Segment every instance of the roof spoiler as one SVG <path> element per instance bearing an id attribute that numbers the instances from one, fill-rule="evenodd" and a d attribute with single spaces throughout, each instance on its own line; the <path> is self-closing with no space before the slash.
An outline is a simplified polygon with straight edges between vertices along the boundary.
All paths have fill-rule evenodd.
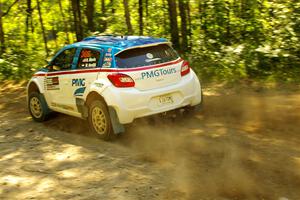
<path id="1" fill-rule="evenodd" d="M 172 43 L 168 41 L 165 42 L 160 42 L 147 44 L 136 46 L 131 47 L 127 48 L 124 49 L 120 51 L 115 53 L 115 56 L 122 52 L 126 51 L 127 50 L 146 47 L 152 46 L 156 46 L 162 44 L 166 44 L 170 46 L 172 46 Z"/>
<path id="2" fill-rule="evenodd" d="M 95 39 L 100 40 L 99 36 L 100 37 L 121 37 L 122 39 L 124 39 L 122 38 L 127 39 L 128 36 L 121 35 L 115 34 L 97 34 L 97 33 L 93 35 L 85 38 L 81 41 L 87 41 Z"/>

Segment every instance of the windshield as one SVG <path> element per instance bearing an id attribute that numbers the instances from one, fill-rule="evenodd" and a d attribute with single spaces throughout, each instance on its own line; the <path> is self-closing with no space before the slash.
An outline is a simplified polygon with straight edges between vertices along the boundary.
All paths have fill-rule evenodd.
<path id="1" fill-rule="evenodd" d="M 169 45 L 165 44 L 159 44 L 159 45 L 140 48 L 137 48 L 126 50 L 116 55 L 116 64 L 118 68 L 133 68 L 152 65 L 157 64 L 163 63 L 175 60 L 179 57 L 175 50 L 172 49 Z"/>

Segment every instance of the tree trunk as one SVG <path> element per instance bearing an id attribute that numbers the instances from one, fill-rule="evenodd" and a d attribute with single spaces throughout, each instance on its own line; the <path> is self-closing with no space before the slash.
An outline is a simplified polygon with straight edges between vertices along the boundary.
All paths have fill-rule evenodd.
<path id="1" fill-rule="evenodd" d="M 123 0 L 124 9 L 124 13 L 127 27 L 127 33 L 128 35 L 132 35 L 133 33 L 133 31 L 130 17 L 130 13 L 128 3 L 129 0 Z"/>
<path id="2" fill-rule="evenodd" d="M 69 34 L 68 35 L 69 30 L 68 26 L 63 10 L 61 0 L 58 0 L 60 11 L 60 13 L 62 17 L 64 25 L 64 30 L 66 37 L 67 44 L 68 43 L 70 43 Z"/>
<path id="3" fill-rule="evenodd" d="M 48 56 L 48 50 L 47 43 L 47 39 L 44 26 L 43 21 L 42 15 L 40 7 L 40 3 L 39 0 L 37 0 L 37 6 L 39 17 L 39 19 L 42 31 L 43 38 L 44 42 L 44 46 L 46 54 L 47 58 Z"/>
<path id="4" fill-rule="evenodd" d="M 147 0 L 145 0 L 145 27 L 146 29 L 145 30 L 147 34 L 149 33 L 149 29 L 151 28 L 148 27 L 149 21 L 149 7 L 148 9 L 149 1 Z"/>
<path id="5" fill-rule="evenodd" d="M 149 0 L 145 0 L 146 7 L 145 5 L 146 9 L 146 17 L 150 16 L 149 15 L 149 8 L 148 10 L 149 6 L 148 8 L 149 2 Z"/>
<path id="6" fill-rule="evenodd" d="M 87 0 L 86 3 L 87 4 L 86 7 L 86 13 L 88 24 L 88 30 L 92 32 L 96 31 L 95 30 L 93 18 L 94 18 L 94 12 L 95 8 L 94 5 L 95 1 L 93 0 Z"/>
<path id="7" fill-rule="evenodd" d="M 187 17 L 186 12 L 187 8 L 186 3 L 184 0 L 179 0 L 179 7 L 181 22 L 181 39 L 182 37 L 181 49 L 184 53 L 185 52 L 188 50 L 188 46 L 187 29 Z"/>
<path id="8" fill-rule="evenodd" d="M 3 28 L 2 15 L 3 14 L 2 9 L 2 5 L 0 2 L 0 46 L 1 44 L 0 51 L 0 55 L 2 55 L 5 51 L 5 43 L 4 32 Z"/>
<path id="9" fill-rule="evenodd" d="M 187 32 L 188 36 L 189 46 L 188 51 L 191 51 L 193 43 L 192 38 L 192 22 L 190 6 L 190 2 L 191 1 L 187 0 L 187 10 L 188 26 L 187 25 L 188 29 Z"/>
<path id="10" fill-rule="evenodd" d="M 199 2 L 199 13 L 201 17 L 200 19 L 201 25 L 202 31 L 203 29 L 204 37 L 204 42 L 206 42 L 206 39 L 205 39 L 207 36 L 207 26 L 206 15 L 207 7 L 207 3 L 205 0 L 202 6 L 201 6 Z"/>
<path id="11" fill-rule="evenodd" d="M 138 12 L 139 10 L 139 35 L 143 35 L 143 0 L 139 0 L 138 3 L 139 1 L 139 7 Z"/>
<path id="12" fill-rule="evenodd" d="M 242 40 L 245 40 L 246 38 L 246 30 L 247 26 L 245 22 L 243 21 L 249 20 L 248 18 L 247 9 L 247 5 L 246 7 L 247 3 L 246 0 L 241 0 L 240 5 L 240 17 L 242 20 L 244 25 L 242 25 L 240 31 Z"/>
<path id="13" fill-rule="evenodd" d="M 31 0 L 27 0 L 26 18 L 26 20 L 25 25 L 26 23 L 25 30 L 25 44 L 27 44 L 28 38 L 29 25 L 31 28 L 31 32 L 33 33 L 32 17 L 33 8 L 32 10 L 31 5 Z"/>
<path id="14" fill-rule="evenodd" d="M 102 13 L 106 13 L 106 9 L 105 0 L 101 0 L 101 11 Z"/>
<path id="15" fill-rule="evenodd" d="M 68 14 L 66 15 L 67 19 L 68 26 L 70 27 L 71 37 L 69 34 L 70 38 L 70 42 L 73 43 L 75 40 L 76 42 L 76 33 L 75 35 L 71 32 L 76 30 L 74 22 L 74 18 L 73 13 L 72 5 L 71 1 L 69 1 L 68 10 Z"/>
<path id="16" fill-rule="evenodd" d="M 11 3 L 6 11 L 5 13 L 3 10 L 3 5 L 1 0 L 0 3 L 0 55 L 2 55 L 5 51 L 6 47 L 5 49 L 5 36 L 3 26 L 3 21 L 2 21 L 4 16 L 8 14 L 10 10 L 19 0 L 15 0 L 12 4 Z"/>
<path id="17" fill-rule="evenodd" d="M 226 9 L 227 20 L 225 21 L 227 21 L 226 26 L 226 41 L 227 45 L 230 45 L 231 44 L 231 40 L 230 25 L 230 20 L 231 22 L 230 13 L 230 2 L 228 1 L 226 1 L 227 8 Z"/>
<path id="18" fill-rule="evenodd" d="M 54 25 L 52 25 L 52 28 L 51 33 L 53 38 L 52 41 L 54 39 L 55 44 L 55 48 L 58 49 L 57 37 L 56 32 L 54 28 Z M 56 22 L 55 24 L 56 28 L 55 26 L 56 30 L 57 30 Z"/>
<path id="19" fill-rule="evenodd" d="M 178 26 L 177 17 L 176 4 L 175 0 L 168 0 L 169 14 L 171 36 L 171 40 L 175 49 L 179 49 L 180 48 L 179 41 Z"/>
<path id="20" fill-rule="evenodd" d="M 80 0 L 71 0 L 72 4 L 72 9 L 74 20 L 74 25 L 76 36 L 77 41 L 81 41 L 83 38 L 82 22 L 81 19 L 80 4 Z"/>
<path id="21" fill-rule="evenodd" d="M 111 13 L 114 14 L 115 12 L 114 4 L 114 0 L 110 0 L 111 8 Z"/>
<path id="22" fill-rule="evenodd" d="M 200 0 L 198 4 L 198 8 L 199 16 L 200 24 L 202 24 L 202 4 Z"/>
<path id="23" fill-rule="evenodd" d="M 101 0 L 101 9 L 102 15 L 104 19 L 103 21 L 102 19 L 102 30 L 100 31 L 104 32 L 105 31 L 107 27 L 106 10 L 105 0 Z"/>
<path id="24" fill-rule="evenodd" d="M 168 25 L 168 21 L 167 17 L 163 17 L 163 25 L 165 28 L 162 30 L 165 32 L 162 32 L 166 35 L 170 33 L 169 32 L 167 28 L 166 27 L 168 27 L 169 23 Z M 163 15 L 166 16 L 168 15 L 168 10 L 166 0 L 162 0 Z"/>

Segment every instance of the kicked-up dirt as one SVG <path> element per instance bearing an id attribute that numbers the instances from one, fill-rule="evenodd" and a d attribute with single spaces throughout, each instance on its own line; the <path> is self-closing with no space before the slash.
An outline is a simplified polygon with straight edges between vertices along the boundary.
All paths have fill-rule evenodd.
<path id="1" fill-rule="evenodd" d="M 57 113 L 44 123 L 32 122 L 26 107 L 26 95 L 24 86 L 6 83 L 0 91 L 0 199 L 50 199 L 148 199 L 241 199 L 300 200 L 300 90 L 264 90 L 256 92 L 245 89 L 236 91 L 211 88 L 206 89 L 204 109 L 196 114 L 188 116 L 178 116 L 174 119 L 157 117 L 140 119 L 128 126 L 126 132 L 110 143 L 93 138 L 88 131 L 87 123 L 83 120 Z"/>

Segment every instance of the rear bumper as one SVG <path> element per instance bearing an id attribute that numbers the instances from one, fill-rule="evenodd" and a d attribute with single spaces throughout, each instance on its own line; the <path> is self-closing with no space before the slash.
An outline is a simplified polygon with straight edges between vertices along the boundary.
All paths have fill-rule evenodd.
<path id="1" fill-rule="evenodd" d="M 201 103 L 202 99 L 201 92 L 201 86 L 199 81 L 195 73 L 191 69 L 191 73 L 183 77 L 179 83 L 161 88 L 154 89 L 145 91 L 141 91 L 134 88 L 116 88 L 112 86 L 107 88 L 103 91 L 102 95 L 105 99 L 108 106 L 112 106 L 115 110 L 121 124 L 131 123 L 134 119 L 164 112 L 187 106 L 194 106 Z M 157 98 L 163 95 L 172 95 L 173 103 L 162 105 L 158 105 Z"/>

